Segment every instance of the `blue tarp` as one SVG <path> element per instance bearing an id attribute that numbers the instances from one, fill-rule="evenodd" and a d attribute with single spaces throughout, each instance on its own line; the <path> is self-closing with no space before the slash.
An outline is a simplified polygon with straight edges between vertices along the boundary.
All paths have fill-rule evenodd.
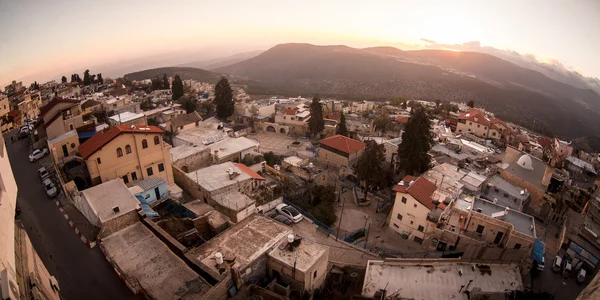
<path id="1" fill-rule="evenodd" d="M 135 196 L 140 203 L 141 203 L 142 209 L 147 217 L 159 217 L 159 214 L 150 208 L 150 207 L 142 195 L 138 194 L 135 195 Z"/>
<path id="2" fill-rule="evenodd" d="M 89 138 L 96 134 L 95 130 L 94 132 L 84 132 L 78 133 L 78 137 L 81 139 L 84 139 Z"/>
<path id="3" fill-rule="evenodd" d="M 534 242 L 532 253 L 532 257 L 536 262 L 541 263 L 542 263 L 543 258 L 544 254 L 544 245 L 537 237 Z"/>

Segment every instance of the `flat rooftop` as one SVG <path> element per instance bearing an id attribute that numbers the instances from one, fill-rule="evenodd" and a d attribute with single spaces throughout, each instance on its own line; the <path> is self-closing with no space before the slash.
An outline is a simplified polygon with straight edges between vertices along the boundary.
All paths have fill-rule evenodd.
<path id="1" fill-rule="evenodd" d="M 222 253 L 225 258 L 230 257 L 235 257 L 236 264 L 239 264 L 240 270 L 242 270 L 256 259 L 267 252 L 286 236 L 292 232 L 291 228 L 272 219 L 257 214 L 253 214 L 228 229 L 199 247 L 190 250 L 188 253 L 196 257 L 213 271 L 218 273 L 214 256 L 218 252 Z"/>
<path id="2" fill-rule="evenodd" d="M 269 257 L 273 258 L 286 265 L 293 267 L 295 266 L 299 271 L 304 272 L 308 271 L 324 254 L 328 253 L 329 247 L 315 243 L 306 239 L 302 239 L 299 246 L 292 251 L 286 249 L 285 245 L 287 245 L 287 236 L 281 241 L 280 241 L 274 249 L 269 253 Z"/>
<path id="3" fill-rule="evenodd" d="M 77 132 L 76 130 L 72 130 L 70 131 L 65 133 L 54 138 L 55 139 L 48 140 L 48 143 L 51 145 L 55 144 L 59 142 L 67 139 L 74 136 L 78 136 Z"/>
<path id="4" fill-rule="evenodd" d="M 502 293 L 509 291 L 523 289 L 522 281 L 517 264 L 481 264 L 465 262 L 453 259 L 433 259 L 429 260 L 399 259 L 379 261 L 370 260 L 367 264 L 362 292 L 363 296 L 371 297 L 380 289 L 386 289 L 388 297 L 393 294 L 402 299 L 436 300 L 445 299 L 461 299 L 468 300 L 469 298 L 464 292 L 460 292 L 461 286 L 467 286 L 470 280 L 474 280 L 466 290 L 471 291 L 479 287 L 483 293 Z M 462 270 L 463 276 L 459 275 L 458 270 Z"/>
<path id="5" fill-rule="evenodd" d="M 196 145 L 198 144 L 191 145 L 185 144 L 187 145 L 183 145 L 171 148 L 169 151 L 171 158 L 172 162 L 174 163 L 179 160 L 190 156 L 203 151 L 207 148 L 203 145 Z"/>
<path id="6" fill-rule="evenodd" d="M 532 169 L 526 169 L 519 165 L 517 160 L 505 167 L 505 170 L 515 176 L 520 178 L 525 181 L 530 183 L 543 190 L 547 189 L 542 183 L 543 178 L 546 168 L 544 162 L 535 157 L 527 155 L 531 158 L 532 165 Z M 519 158 L 523 156 L 528 154 L 521 154 Z"/>
<path id="7" fill-rule="evenodd" d="M 119 123 L 126 122 L 140 118 L 144 117 L 146 116 L 142 113 L 135 113 L 127 111 L 124 112 L 110 117 L 111 121 L 112 120 Z"/>
<path id="8" fill-rule="evenodd" d="M 102 245 L 108 258 L 114 261 L 117 266 L 129 277 L 137 279 L 144 290 L 154 299 L 202 299 L 203 295 L 212 287 L 206 281 L 190 268 L 178 257 L 158 238 L 140 222 L 139 222 L 102 239 Z"/>
<path id="9" fill-rule="evenodd" d="M 221 164 L 211 166 L 186 174 L 186 176 L 199 184 L 204 189 L 209 192 L 253 178 L 250 175 L 242 171 L 232 162 L 226 162 Z M 227 171 L 231 168 L 233 172 L 239 174 L 231 180 Z"/>
<path id="10" fill-rule="evenodd" d="M 510 209 L 505 217 L 505 221 L 514 225 L 515 230 L 524 234 L 531 236 L 535 238 L 535 222 L 533 217 L 529 215 Z M 506 206 L 499 205 L 483 199 L 479 198 L 475 198 L 473 202 L 473 206 L 472 210 L 476 212 L 479 209 L 481 209 L 481 214 L 483 214 L 491 217 L 493 213 L 503 212 L 506 208 Z M 531 229 L 533 225 L 533 230 Z"/>
<path id="11" fill-rule="evenodd" d="M 214 210 L 214 208 L 200 200 L 192 200 L 194 201 L 187 202 L 183 204 L 182 205 L 194 213 L 198 216 L 202 216 L 209 212 Z"/>
<path id="12" fill-rule="evenodd" d="M 228 132 L 233 130 L 229 128 L 222 127 L 221 122 L 214 118 L 209 118 L 201 122 L 200 122 L 198 127 L 187 130 L 178 134 L 176 138 L 187 143 L 192 144 L 203 145 L 207 145 L 224 140 L 230 138 Z"/>
<path id="13" fill-rule="evenodd" d="M 256 202 L 256 201 L 252 199 L 246 195 L 238 191 L 232 191 L 214 196 L 213 200 L 222 206 L 232 210 L 238 212 L 246 208 Z"/>
<path id="14" fill-rule="evenodd" d="M 123 182 L 118 178 L 87 189 L 82 191 L 83 198 L 88 202 L 95 215 L 97 215 L 101 223 L 123 215 L 133 210 L 136 210 L 141 207 L 139 202 Z M 118 207 L 119 211 L 115 213 L 113 209 L 114 207 Z"/>
<path id="15" fill-rule="evenodd" d="M 241 151 L 246 150 L 250 148 L 259 146 L 259 142 L 245 137 L 240 137 L 238 138 L 230 139 L 226 139 L 219 142 L 214 143 L 208 146 L 211 150 L 211 153 L 216 153 L 216 157 L 219 159 Z"/>
<path id="16" fill-rule="evenodd" d="M 524 200 L 529 197 L 530 193 L 519 187 L 512 184 L 505 180 L 499 175 L 495 175 L 489 179 L 488 184 L 490 184 L 497 188 L 502 192 L 509 194 L 509 195 L 518 199 Z"/>

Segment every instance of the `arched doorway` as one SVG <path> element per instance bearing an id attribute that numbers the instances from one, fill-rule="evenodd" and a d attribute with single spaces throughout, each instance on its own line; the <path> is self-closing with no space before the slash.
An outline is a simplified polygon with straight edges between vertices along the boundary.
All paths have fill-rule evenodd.
<path id="1" fill-rule="evenodd" d="M 280 132 L 281 134 L 285 134 L 286 132 L 285 133 L 285 128 L 280 128 Z"/>
<path id="2" fill-rule="evenodd" d="M 75 177 L 73 180 L 76 186 L 80 191 L 85 189 L 86 187 L 86 183 L 84 179 L 80 177 Z"/>
<path id="3" fill-rule="evenodd" d="M 268 132 L 276 132 L 275 128 L 273 126 L 269 126 L 266 128 Z"/>

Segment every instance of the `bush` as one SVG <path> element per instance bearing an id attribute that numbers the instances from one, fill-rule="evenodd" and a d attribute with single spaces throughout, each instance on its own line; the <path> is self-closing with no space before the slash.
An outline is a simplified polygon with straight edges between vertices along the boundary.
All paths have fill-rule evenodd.
<path id="1" fill-rule="evenodd" d="M 274 152 L 268 152 L 263 155 L 264 157 L 264 159 L 268 165 L 272 167 L 277 164 L 278 165 L 280 165 L 282 160 L 282 157 L 273 153 Z"/>

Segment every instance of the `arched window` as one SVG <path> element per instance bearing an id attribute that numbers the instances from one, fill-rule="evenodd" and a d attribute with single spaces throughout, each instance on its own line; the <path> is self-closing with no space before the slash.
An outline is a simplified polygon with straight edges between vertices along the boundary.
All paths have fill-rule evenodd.
<path id="1" fill-rule="evenodd" d="M 155 136 L 154 139 L 154 144 L 156 145 L 160 144 L 160 140 L 159 136 Z"/>
<path id="2" fill-rule="evenodd" d="M 146 139 L 143 139 L 142 142 L 142 148 L 144 149 L 148 148 L 148 144 Z"/>
<path id="3" fill-rule="evenodd" d="M 117 151 L 117 155 L 118 157 L 122 157 L 123 156 L 123 152 L 121 148 L 120 147 L 115 151 Z"/>
<path id="4" fill-rule="evenodd" d="M 125 149 L 126 153 L 127 154 L 131 154 L 131 147 L 130 145 L 126 145 Z"/>

